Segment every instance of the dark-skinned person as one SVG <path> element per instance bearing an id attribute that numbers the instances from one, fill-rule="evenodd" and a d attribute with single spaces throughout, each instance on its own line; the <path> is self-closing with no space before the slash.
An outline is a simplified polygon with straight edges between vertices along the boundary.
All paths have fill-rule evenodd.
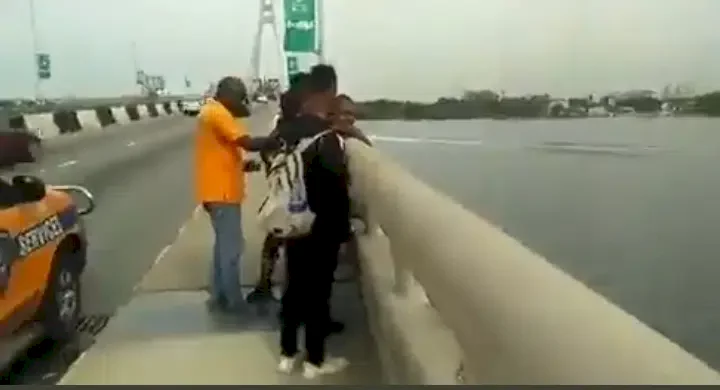
<path id="1" fill-rule="evenodd" d="M 369 146 L 372 146 L 372 142 L 360 129 L 355 126 L 357 112 L 355 103 L 352 98 L 345 94 L 341 94 L 336 97 L 334 102 L 331 120 L 333 129 L 337 131 L 343 136 L 357 139 Z"/>
<path id="2" fill-rule="evenodd" d="M 299 354 L 298 335 L 300 327 L 304 325 L 305 359 L 302 365 L 302 374 L 307 380 L 339 372 L 349 364 L 343 357 L 332 357 L 326 354 L 326 341 L 329 334 L 330 318 L 330 302 L 333 278 L 341 244 L 350 238 L 349 197 L 346 181 L 347 171 L 343 144 L 340 137 L 332 131 L 328 115 L 337 92 L 337 76 L 333 67 L 328 65 L 316 65 L 311 70 L 308 78 L 307 91 L 300 114 L 288 126 L 279 128 L 279 136 L 288 144 L 292 145 L 306 139 L 315 139 L 316 143 L 301 153 L 308 206 L 315 216 L 309 234 L 286 239 L 284 243 L 286 250 L 286 286 L 281 300 L 280 323 L 280 333 L 281 355 L 278 370 L 285 373 L 292 372 Z"/>
<path id="3" fill-rule="evenodd" d="M 280 256 L 280 249 L 283 244 L 283 240 L 268 232 L 263 243 L 261 254 L 261 268 L 260 276 L 253 291 L 248 296 L 248 302 L 262 304 L 274 300 L 272 292 L 272 278 L 275 268 Z M 288 126 L 292 119 L 298 116 L 300 112 L 303 91 L 305 81 L 308 75 L 307 73 L 299 73 L 291 76 L 289 89 L 281 95 L 280 102 L 280 111 L 274 121 L 274 125 L 270 132 L 269 136 L 279 139 L 279 134 L 280 128 Z M 266 171 L 269 169 L 273 152 L 266 153 L 261 153 L 260 156 Z"/>
<path id="4" fill-rule="evenodd" d="M 246 86 L 239 77 L 225 77 L 218 82 L 214 96 L 208 99 L 199 112 L 194 142 L 194 181 L 196 200 L 209 215 L 214 233 L 214 242 L 209 282 L 210 298 L 208 302 L 210 309 L 240 314 L 249 313 L 241 290 L 240 277 L 240 263 L 244 248 L 241 207 L 244 200 L 246 181 L 243 167 L 245 151 L 259 152 L 277 149 L 280 145 L 276 139 L 265 137 L 251 137 L 248 133 L 244 119 L 250 116 L 249 103 Z"/>
<path id="5" fill-rule="evenodd" d="M 293 119 L 298 117 L 308 91 L 308 73 L 298 73 L 290 79 L 290 88 L 281 96 L 280 105 L 281 110 L 278 116 L 275 128 L 271 132 L 271 136 L 282 138 L 280 134 L 287 136 L 288 132 L 293 132 Z M 280 250 L 284 244 L 284 240 L 268 232 L 264 241 L 261 254 L 261 268 L 260 277 L 254 289 L 248 297 L 248 302 L 264 304 L 274 300 L 272 289 L 272 278 L 274 270 L 280 259 Z M 330 334 L 341 333 L 344 329 L 344 323 L 331 319 L 328 330 Z M 270 164 L 268 155 L 262 155 L 266 170 Z"/>

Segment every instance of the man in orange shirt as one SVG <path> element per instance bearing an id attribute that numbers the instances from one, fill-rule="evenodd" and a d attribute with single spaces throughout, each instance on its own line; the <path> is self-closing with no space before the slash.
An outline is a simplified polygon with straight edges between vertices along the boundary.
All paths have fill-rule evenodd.
<path id="1" fill-rule="evenodd" d="M 215 96 L 204 105 L 199 115 L 195 141 L 195 185 L 197 202 L 201 204 L 210 217 L 215 236 L 210 281 L 210 306 L 219 310 L 244 312 L 245 304 L 240 285 L 240 261 L 244 246 L 242 230 L 241 205 L 245 197 L 245 176 L 243 164 L 244 151 L 271 151 L 280 147 L 278 139 L 264 137 L 250 137 L 244 123 L 239 123 L 236 119 L 249 117 L 247 90 L 241 79 L 234 77 L 225 77 L 217 85 Z"/>

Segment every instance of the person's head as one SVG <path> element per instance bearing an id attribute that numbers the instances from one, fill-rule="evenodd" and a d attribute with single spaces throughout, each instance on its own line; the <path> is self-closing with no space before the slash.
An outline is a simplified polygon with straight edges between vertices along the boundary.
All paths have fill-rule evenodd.
<path id="1" fill-rule="evenodd" d="M 311 111 L 326 113 L 329 111 L 337 93 L 337 76 L 335 70 L 332 66 L 324 64 L 320 64 L 312 67 L 309 74 L 307 82 L 308 92 L 306 101 Z"/>
<path id="2" fill-rule="evenodd" d="M 354 102 L 348 95 L 342 94 L 337 96 L 333 104 L 332 117 L 334 129 L 342 130 L 346 130 L 353 127 L 356 119 L 356 110 Z"/>
<path id="3" fill-rule="evenodd" d="M 289 86 L 288 90 L 292 91 L 297 92 L 301 90 L 305 90 L 306 88 L 309 77 L 309 73 L 305 72 L 301 72 L 294 74 L 290 77 L 289 82 Z"/>
<path id="4" fill-rule="evenodd" d="M 214 98 L 224 106 L 236 117 L 246 117 L 250 115 L 249 104 L 247 89 L 244 83 L 239 77 L 228 76 L 223 78 L 218 82 L 215 93 Z"/>
<path id="5" fill-rule="evenodd" d="M 283 118 L 291 118 L 297 116 L 300 112 L 307 93 L 308 75 L 307 73 L 300 73 L 293 75 L 290 79 L 290 85 L 287 91 L 282 94 L 280 101 L 281 114 Z"/>

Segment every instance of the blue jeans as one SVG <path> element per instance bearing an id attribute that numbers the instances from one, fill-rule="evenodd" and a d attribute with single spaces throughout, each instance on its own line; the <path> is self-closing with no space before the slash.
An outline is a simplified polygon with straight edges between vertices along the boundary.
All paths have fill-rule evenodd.
<path id="1" fill-rule="evenodd" d="M 210 217 L 215 236 L 213 252 L 213 259 L 210 278 L 210 293 L 213 300 L 218 303 L 227 303 L 229 307 L 237 307 L 244 304 L 240 281 L 240 264 L 244 247 L 244 240 L 242 228 L 241 205 L 232 203 L 219 203 L 214 202 L 203 204 Z"/>

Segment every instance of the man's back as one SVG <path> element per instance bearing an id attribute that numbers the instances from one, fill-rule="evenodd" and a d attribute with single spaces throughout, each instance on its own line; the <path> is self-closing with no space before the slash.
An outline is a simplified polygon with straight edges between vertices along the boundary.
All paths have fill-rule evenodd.
<path id="1" fill-rule="evenodd" d="M 217 101 L 210 99 L 203 107 L 199 115 L 195 138 L 195 176 L 196 196 L 199 203 L 218 202 L 241 203 L 244 197 L 245 178 L 242 168 L 243 151 L 237 147 L 236 140 L 247 133 L 243 125 L 238 125 L 230 112 Z"/>
<path id="2" fill-rule="evenodd" d="M 305 166 L 305 182 L 309 206 L 316 215 L 316 221 L 313 230 L 320 232 L 328 238 L 336 238 L 344 241 L 349 230 L 349 198 L 347 186 L 347 171 L 344 152 L 340 139 L 333 133 L 329 133 L 318 140 L 316 144 L 303 153 L 303 162 Z M 302 115 L 279 129 L 279 136 L 286 142 L 290 144 L 296 143 L 301 139 L 311 137 L 319 133 L 330 129 L 329 121 L 310 115 Z"/>

